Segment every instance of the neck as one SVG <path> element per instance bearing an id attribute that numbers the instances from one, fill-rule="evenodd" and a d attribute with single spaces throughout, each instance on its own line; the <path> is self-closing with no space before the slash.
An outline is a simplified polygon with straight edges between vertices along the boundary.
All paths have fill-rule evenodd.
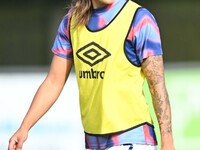
<path id="1" fill-rule="evenodd" d="M 91 0 L 94 10 L 95 9 L 99 8 L 104 7 L 113 3 L 115 0 L 111 0 L 107 2 L 101 2 L 98 0 Z"/>

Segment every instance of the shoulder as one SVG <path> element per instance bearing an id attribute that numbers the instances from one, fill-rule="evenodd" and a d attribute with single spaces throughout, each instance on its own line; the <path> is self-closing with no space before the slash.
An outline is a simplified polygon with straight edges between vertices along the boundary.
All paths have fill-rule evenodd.
<path id="1" fill-rule="evenodd" d="M 68 9 L 66 14 L 63 18 L 61 24 L 62 22 L 65 26 L 68 25 L 71 19 L 71 9 Z"/>
<path id="2" fill-rule="evenodd" d="M 70 10 L 71 9 L 67 10 L 67 13 L 66 14 L 62 19 L 60 23 L 58 31 L 62 33 L 64 32 L 66 32 L 64 33 L 69 32 L 70 24 L 71 17 Z"/>
<path id="3" fill-rule="evenodd" d="M 140 23 L 138 22 L 149 23 L 153 23 L 157 25 L 156 19 L 155 18 L 153 14 L 147 9 L 143 7 L 139 7 L 141 8 L 138 8 L 135 14 L 135 19 L 134 20 L 135 24 Z"/>

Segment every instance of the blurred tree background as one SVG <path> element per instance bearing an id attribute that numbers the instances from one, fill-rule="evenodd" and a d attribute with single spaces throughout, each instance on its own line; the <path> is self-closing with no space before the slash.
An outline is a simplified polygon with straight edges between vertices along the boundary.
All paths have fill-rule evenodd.
<path id="1" fill-rule="evenodd" d="M 9 0 L 5 1 L 1 1 L 0 8 L 0 66 L 40 65 L 47 65 L 50 63 L 52 56 L 51 50 L 57 31 L 59 24 L 66 12 L 66 6 L 71 2 L 64 0 L 17 0 Z M 141 0 L 136 0 L 134 1 L 149 9 L 154 15 L 160 27 L 165 62 L 195 62 L 200 60 L 200 29 L 199 31 L 200 23 L 200 1 L 196 0 L 192 0 L 188 1 L 184 0 Z"/>

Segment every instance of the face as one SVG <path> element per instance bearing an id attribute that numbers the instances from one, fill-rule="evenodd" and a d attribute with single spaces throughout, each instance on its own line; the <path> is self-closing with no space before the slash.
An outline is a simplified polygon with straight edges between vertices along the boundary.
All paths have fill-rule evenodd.
<path id="1" fill-rule="evenodd" d="M 92 4 L 94 8 L 99 8 L 113 3 L 115 0 L 91 0 Z"/>

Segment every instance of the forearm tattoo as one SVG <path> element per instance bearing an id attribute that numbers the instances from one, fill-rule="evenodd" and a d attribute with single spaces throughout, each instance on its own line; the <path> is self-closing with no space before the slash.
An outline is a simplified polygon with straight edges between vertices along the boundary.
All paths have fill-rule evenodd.
<path id="1" fill-rule="evenodd" d="M 142 65 L 142 67 L 143 71 L 148 83 L 151 94 L 154 107 L 157 118 L 159 123 L 161 134 L 164 135 L 172 132 L 171 125 L 171 115 L 170 104 L 168 95 L 165 84 L 164 78 L 163 63 L 162 56 L 153 56 L 148 58 L 147 58 Z"/>

